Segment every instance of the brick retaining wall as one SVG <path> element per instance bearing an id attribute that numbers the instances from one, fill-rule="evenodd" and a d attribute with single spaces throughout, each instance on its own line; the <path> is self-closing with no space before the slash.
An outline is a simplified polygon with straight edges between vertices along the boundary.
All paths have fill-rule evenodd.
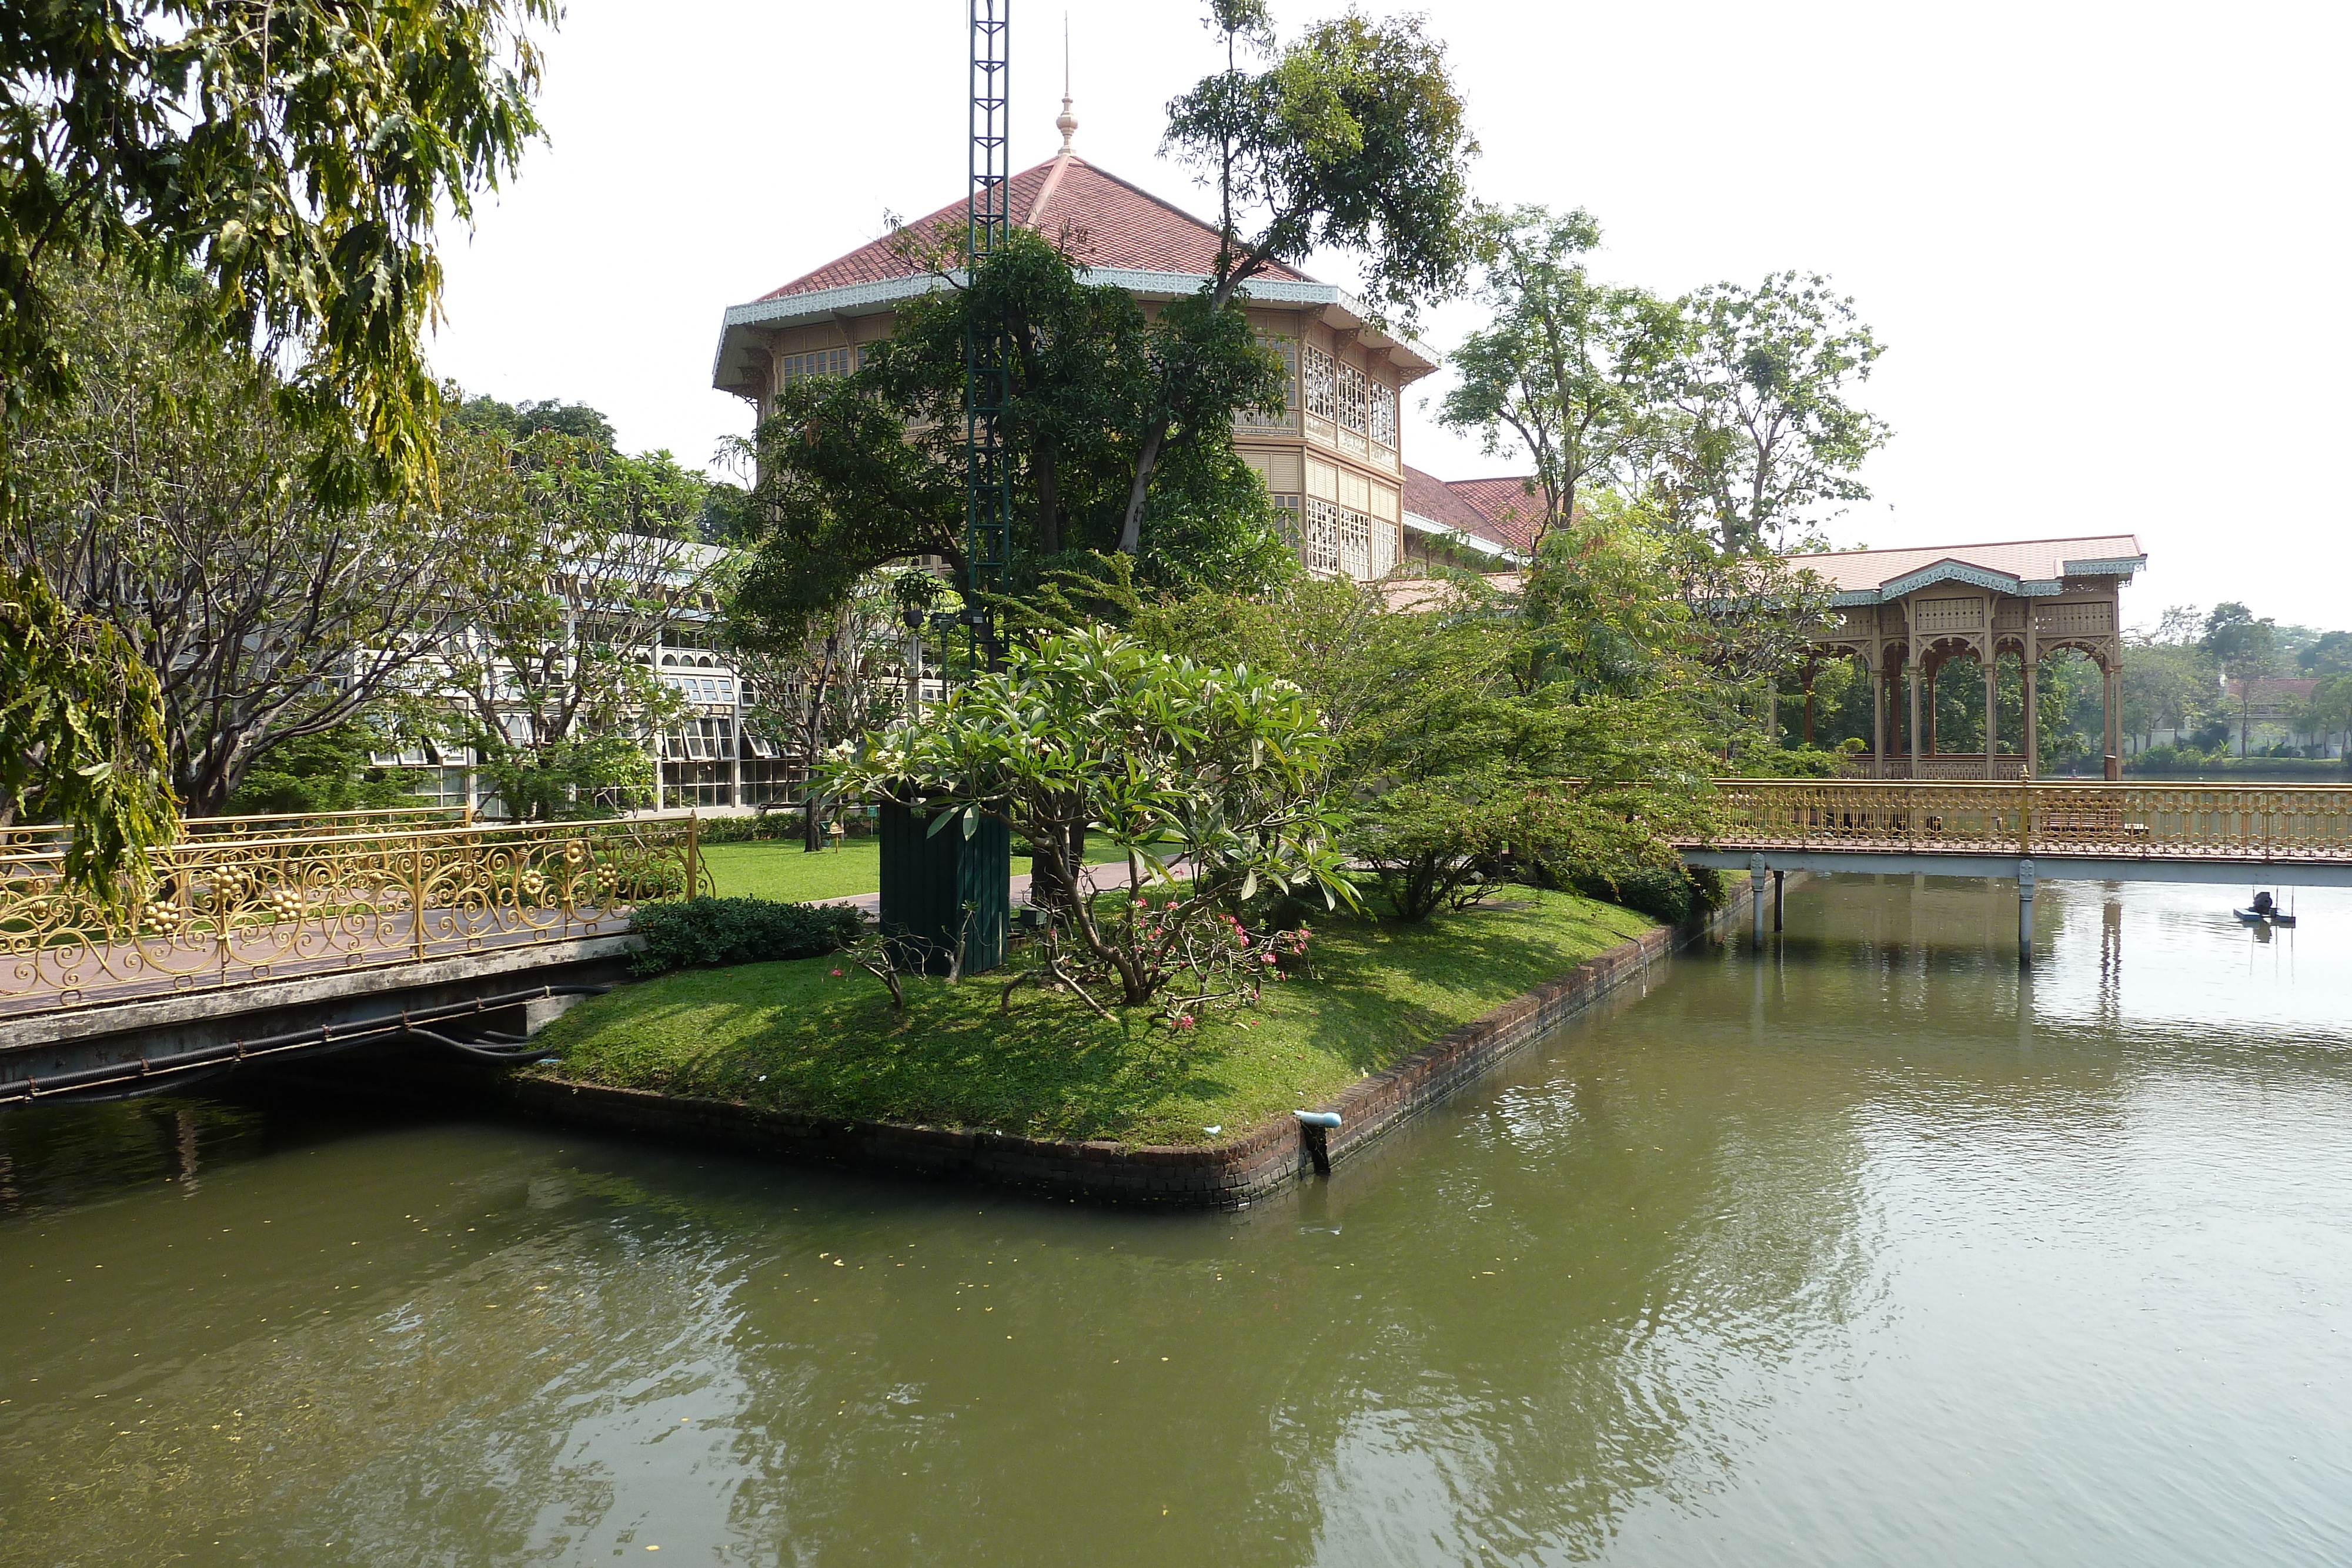
<path id="1" fill-rule="evenodd" d="M 509 1092 L 528 1113 L 591 1129 L 646 1134 L 835 1166 L 970 1181 L 1122 1205 L 1188 1208 L 1236 1208 L 1276 1191 L 1313 1169 L 1311 1151 L 1296 1118 L 1286 1113 L 1234 1138 L 1204 1145 L 1129 1146 L 1109 1141 L 1066 1143 L 884 1123 L 847 1122 L 726 1102 L 538 1078 L 511 1080 Z M 1365 1146 L 1685 945 L 1727 927 L 1746 913 L 1750 892 L 1745 878 L 1727 878 L 1733 896 L 1714 916 L 1676 928 L 1661 927 L 1596 956 L 1352 1085 L 1319 1109 L 1339 1113 L 1343 1125 L 1327 1136 L 1328 1158 L 1335 1162 Z"/>

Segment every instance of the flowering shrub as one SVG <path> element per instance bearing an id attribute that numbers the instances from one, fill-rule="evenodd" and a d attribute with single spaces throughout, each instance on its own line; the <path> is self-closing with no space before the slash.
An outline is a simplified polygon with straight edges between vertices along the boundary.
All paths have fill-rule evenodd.
<path id="1" fill-rule="evenodd" d="M 1038 883 L 1073 890 L 1055 910 L 1059 983 L 1109 982 L 1125 1006 L 1146 1005 L 1181 978 L 1178 994 L 1202 1006 L 1255 992 L 1239 980 L 1268 938 L 1249 936 L 1230 911 L 1264 890 L 1320 896 L 1328 907 L 1356 902 L 1335 841 L 1341 821 L 1323 793 L 1332 742 L 1297 685 L 1246 668 L 1219 669 L 1156 653 L 1109 629 L 1093 628 L 1010 649 L 1004 669 L 982 674 L 924 715 L 919 727 L 897 726 L 832 754 L 827 786 L 848 797 L 891 800 L 931 814 L 929 831 L 971 831 L 986 817 L 1022 830 L 1034 844 Z M 1075 852 L 1088 826 L 1127 852 L 1126 887 L 1114 892 L 1091 885 Z"/>

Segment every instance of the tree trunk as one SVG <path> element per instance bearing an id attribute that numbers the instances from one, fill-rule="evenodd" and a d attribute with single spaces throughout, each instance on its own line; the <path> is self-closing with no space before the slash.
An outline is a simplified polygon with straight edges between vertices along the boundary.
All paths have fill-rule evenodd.
<path id="1" fill-rule="evenodd" d="M 1050 557 L 1062 549 L 1062 523 L 1058 500 L 1058 474 L 1055 455 L 1050 444 L 1041 443 L 1037 451 L 1035 466 L 1040 554 Z"/>
<path id="2" fill-rule="evenodd" d="M 1054 815 L 1024 824 L 1022 830 L 1032 844 L 1031 904 L 1063 915 L 1074 909 L 1078 900 L 1078 881 L 1083 870 L 1086 828 L 1077 800 L 1074 797 L 1055 802 Z"/>
<path id="3" fill-rule="evenodd" d="M 804 852 L 817 852 L 821 847 L 821 837 L 818 820 L 818 798 L 814 776 L 820 730 L 817 723 L 812 722 L 804 729 L 803 753 L 807 759 L 803 782 L 803 826 Z"/>
<path id="4" fill-rule="evenodd" d="M 1139 553 L 1140 520 L 1151 476 L 1163 448 L 1168 432 L 1168 423 L 1163 421 L 1155 424 L 1146 436 L 1138 454 L 1135 476 L 1124 516 L 1118 549 L 1118 553 L 1132 555 Z"/>

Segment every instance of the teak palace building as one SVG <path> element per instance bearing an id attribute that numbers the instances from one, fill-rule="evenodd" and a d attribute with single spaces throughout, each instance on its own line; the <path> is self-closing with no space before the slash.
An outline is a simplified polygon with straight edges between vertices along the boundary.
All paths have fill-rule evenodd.
<path id="1" fill-rule="evenodd" d="M 1339 287 L 1277 265 L 1241 288 L 1253 330 L 1286 362 L 1290 393 L 1279 416 L 1236 423 L 1235 449 L 1263 478 L 1276 506 L 1292 515 L 1302 559 L 1310 572 L 1367 581 L 1391 577 L 1411 561 L 1433 556 L 1473 566 L 1506 563 L 1526 541 L 1526 526 L 1496 510 L 1477 486 L 1518 491 L 1517 480 L 1447 485 L 1406 466 L 1399 408 L 1404 389 L 1436 368 L 1437 355 L 1413 340 L 1381 329 L 1365 305 Z M 727 308 L 714 363 L 713 385 L 748 400 L 764 415 L 781 389 L 802 377 L 844 374 L 856 368 L 865 346 L 890 336 L 899 303 L 949 285 L 915 267 L 885 237 L 835 259 L 750 302 Z M 1169 203 L 1075 156 L 1067 140 L 1076 124 L 1064 105 L 1062 152 L 1013 177 L 1008 202 L 1013 224 L 1066 239 L 1088 267 L 1088 281 L 1128 288 L 1149 309 L 1196 292 L 1211 276 L 1219 243 L 1216 230 Z M 960 203 L 917 222 L 920 232 L 961 221 Z"/>

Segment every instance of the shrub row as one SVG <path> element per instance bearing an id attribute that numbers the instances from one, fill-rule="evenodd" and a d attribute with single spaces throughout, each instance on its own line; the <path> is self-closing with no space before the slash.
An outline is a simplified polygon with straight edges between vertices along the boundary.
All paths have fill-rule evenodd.
<path id="1" fill-rule="evenodd" d="M 853 907 L 704 896 L 682 902 L 643 905 L 634 912 L 633 925 L 646 945 L 630 962 L 635 974 L 652 975 L 680 967 L 766 962 L 821 956 L 853 944 L 863 933 L 863 916 Z"/>

